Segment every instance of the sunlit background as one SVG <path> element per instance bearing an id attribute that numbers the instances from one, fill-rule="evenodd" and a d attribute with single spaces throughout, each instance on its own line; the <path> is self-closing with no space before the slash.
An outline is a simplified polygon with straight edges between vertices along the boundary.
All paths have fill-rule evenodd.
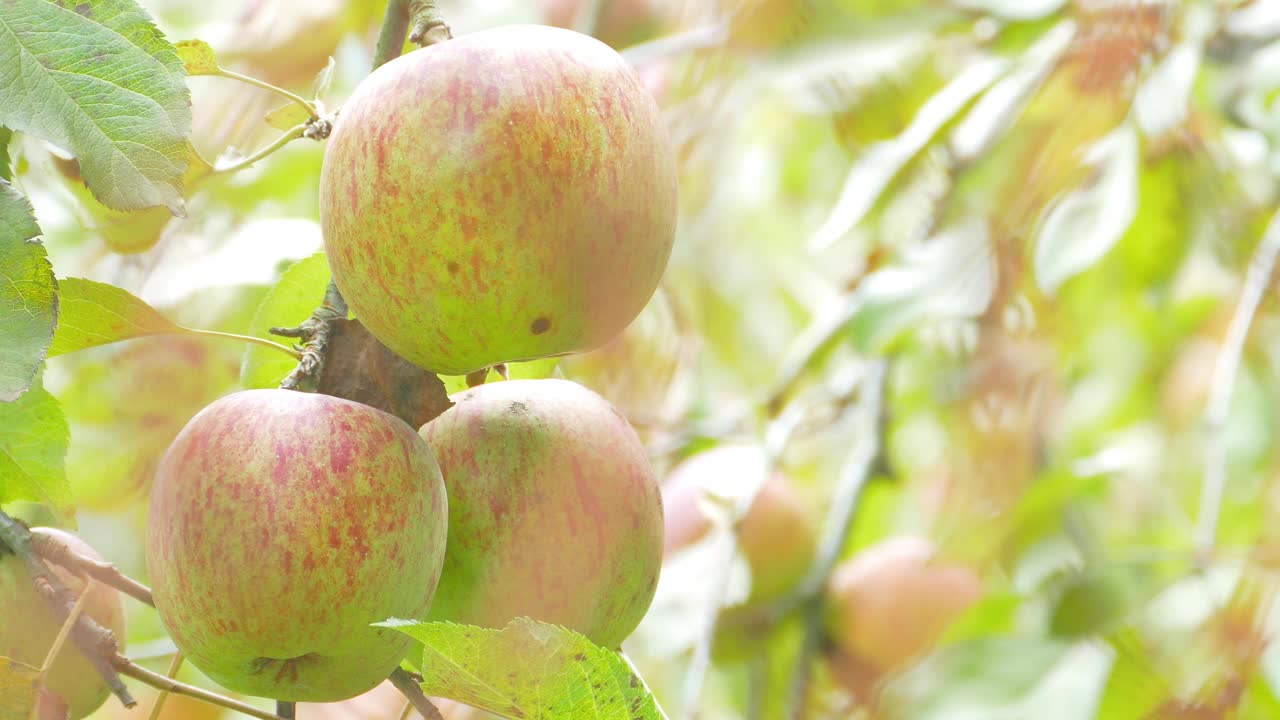
<path id="1" fill-rule="evenodd" d="M 856 718 L 999 719 L 1280 718 L 1280 654 L 1273 645 L 1280 551 L 1280 309 L 1272 286 L 1280 229 L 1271 228 L 1280 175 L 1280 2 L 1021 0 L 602 0 L 550 0 L 441 2 L 455 34 L 524 21 L 577 25 L 624 51 L 659 102 L 678 150 L 681 190 L 678 241 L 660 291 L 626 333 L 601 351 L 562 360 L 553 371 L 599 391 L 630 417 L 668 486 L 668 555 L 657 599 L 626 649 L 671 718 Z M 189 326 L 247 333 L 258 304 L 286 266 L 321 249 L 316 196 L 323 145 L 301 140 L 248 169 L 191 184 L 185 219 L 161 210 L 118 214 L 92 200 L 67 155 L 26 136 L 15 147 L 18 186 L 31 197 L 58 273 L 120 284 Z M 158 455 L 195 411 L 239 386 L 243 347 L 194 338 L 155 338 L 52 359 L 45 380 L 71 419 L 70 476 L 82 535 L 108 558 L 141 579 L 146 493 Z M 204 38 L 227 67 L 318 98 L 332 110 L 367 73 L 384 3 L 371 0 L 142 0 L 171 40 Z M 279 135 L 263 119 L 279 99 L 231 79 L 193 77 L 196 149 L 209 160 L 247 155 Z M 129 655 L 162 672 L 173 650 L 152 610 L 129 603 Z M 400 717 L 403 698 L 386 686 L 355 702 L 299 709 L 304 720 Z M 172 697 L 162 718 L 221 718 L 215 708 Z M 147 717 L 153 695 L 139 687 L 140 708 L 125 714 L 112 699 L 93 718 Z M 441 703 L 450 720 L 482 714 Z"/>

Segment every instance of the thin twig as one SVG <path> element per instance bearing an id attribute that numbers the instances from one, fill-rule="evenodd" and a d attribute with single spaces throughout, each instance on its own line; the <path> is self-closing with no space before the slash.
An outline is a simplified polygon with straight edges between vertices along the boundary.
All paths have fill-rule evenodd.
<path id="1" fill-rule="evenodd" d="M 63 622 L 41 665 L 35 689 L 37 701 L 31 708 L 30 720 L 38 720 L 40 709 L 39 696 L 44 686 L 45 680 L 59 654 L 62 650 L 73 627 L 83 612 L 93 586 L 94 581 L 90 578 L 84 578 L 85 583 L 75 603 L 67 617 Z"/>
<path id="2" fill-rule="evenodd" d="M 443 720 L 443 716 L 422 690 L 420 685 L 402 668 L 396 668 L 389 677 L 394 686 L 401 692 L 415 709 L 427 720 Z"/>
<path id="3" fill-rule="evenodd" d="M 228 340 L 254 344 L 288 354 L 293 360 L 300 361 L 303 354 L 299 351 L 268 339 L 258 337 L 217 331 L 193 329 L 187 328 L 188 333 L 198 336 Z"/>
<path id="4" fill-rule="evenodd" d="M 155 607 L 150 589 L 119 571 L 114 564 L 81 555 L 57 537 L 41 533 L 32 533 L 32 550 L 46 561 L 65 567 L 75 572 L 84 574 L 118 590 L 150 606 Z"/>
<path id="5" fill-rule="evenodd" d="M 305 137 L 312 123 L 306 122 L 295 126 L 284 133 L 276 140 L 269 145 L 249 156 L 225 165 L 213 167 L 213 172 L 219 174 L 231 173 L 252 165 L 282 148 L 294 140 Z"/>
<path id="6" fill-rule="evenodd" d="M 217 71 L 207 74 L 235 80 L 263 89 L 278 95 L 302 107 L 308 114 L 311 119 L 318 119 L 319 113 L 314 104 L 292 92 L 274 85 L 265 81 L 219 67 Z"/>
<path id="7" fill-rule="evenodd" d="M 119 673 L 140 681 L 154 688 L 176 694 L 185 695 L 207 703 L 226 708 L 262 720 L 283 720 L 276 715 L 253 706 L 182 682 L 151 671 L 137 665 L 125 657 L 116 653 L 110 658 L 110 663 Z"/>
<path id="8" fill-rule="evenodd" d="M 875 468 L 884 449 L 883 405 L 887 382 L 888 362 L 881 359 L 870 368 L 864 384 L 866 423 L 865 441 L 847 462 L 838 484 L 814 563 L 792 599 L 781 604 L 781 612 L 788 615 L 791 607 L 803 609 L 804 637 L 790 683 L 790 719 L 797 720 L 804 718 L 807 709 L 812 660 L 822 643 L 822 617 L 824 609 L 824 592 L 827 580 L 839 559 L 846 540 L 852 528 L 864 487 Z"/>
<path id="9" fill-rule="evenodd" d="M 36 591 L 44 598 L 60 621 L 65 620 L 75 605 L 76 598 L 35 553 L 32 547 L 30 529 L 0 510 L 0 545 L 17 555 L 27 568 Z M 113 633 L 96 622 L 91 616 L 81 615 L 74 624 L 72 639 L 112 692 L 127 709 L 136 706 L 136 701 L 105 657 L 108 652 L 114 654 L 118 646 Z"/>
<path id="10" fill-rule="evenodd" d="M 151 712 L 149 716 L 149 720 L 158 720 L 161 712 L 170 694 L 167 690 L 160 690 L 153 705 Z M 179 652 L 172 657 L 166 676 L 170 678 L 175 678 L 181 667 L 184 661 L 184 656 Z"/>
<path id="11" fill-rule="evenodd" d="M 1215 366 L 1205 417 L 1207 444 L 1196 535 L 1196 548 L 1203 562 L 1214 548 L 1227 476 L 1227 452 L 1225 434 L 1236 376 L 1253 319 L 1272 277 L 1280 249 L 1280 212 L 1272 219 L 1250 261 L 1241 298 L 1232 317 Z"/>

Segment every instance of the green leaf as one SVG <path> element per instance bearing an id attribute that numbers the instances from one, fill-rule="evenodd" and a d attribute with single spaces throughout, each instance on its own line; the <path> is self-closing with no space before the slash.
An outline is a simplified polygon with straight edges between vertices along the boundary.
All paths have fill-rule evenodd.
<path id="1" fill-rule="evenodd" d="M 181 177 L 187 162 L 185 143 L 191 131 L 190 99 L 179 58 L 147 14 L 131 0 L 82 0 L 73 4 L 43 0 L 8 0 L 0 5 L 0 124 L 35 135 L 72 151 L 80 160 L 84 179 L 102 203 L 119 211 L 164 205 L 177 215 L 182 213 Z"/>
<path id="2" fill-rule="evenodd" d="M 331 276 L 324 253 L 318 253 L 293 264 L 285 271 L 280 280 L 267 294 L 254 316 L 249 334 L 268 339 L 276 339 L 268 330 L 273 327 L 294 327 L 306 320 L 323 300 Z M 241 370 L 241 382 L 247 388 L 274 388 L 296 367 L 296 363 L 281 353 L 251 345 L 245 355 Z"/>
<path id="3" fill-rule="evenodd" d="M 64 468 L 64 460 L 69 440 L 68 426 L 58 401 L 37 383 L 14 403 L 0 403 L 0 504 L 23 500 L 39 502 L 61 511 L 69 506 L 71 496 Z"/>
<path id="4" fill-rule="evenodd" d="M 378 625 L 398 629 L 425 644 L 422 671 L 425 680 L 422 687 L 427 694 L 456 700 L 510 718 L 571 720 L 577 718 L 635 720 L 665 717 L 645 684 L 618 653 L 592 644 L 586 637 L 566 629 L 520 617 L 501 630 L 445 623 L 422 623 L 392 620 Z"/>
<path id="5" fill-rule="evenodd" d="M 139 298 L 118 287 L 79 278 L 65 278 L 60 283 L 61 314 L 59 323 L 49 355 L 53 356 L 140 337 L 168 334 L 186 334 L 186 330 L 166 318 Z"/>
<path id="6" fill-rule="evenodd" d="M 195 76 L 215 74 L 220 70 L 214 50 L 209 44 L 202 40 L 195 39 L 177 42 L 174 47 L 188 75 Z"/>
<path id="7" fill-rule="evenodd" d="M 13 131 L 0 125 L 0 180 L 12 181 L 13 175 L 12 161 L 9 151 L 9 146 L 12 140 Z"/>
<path id="8" fill-rule="evenodd" d="M 44 247 L 36 238 L 41 232 L 34 219 L 29 202 L 7 182 L 0 180 L 0 303 L 0 367 L 0 401 L 10 402 L 18 398 L 32 383 L 48 349 L 53 336 L 58 314 L 57 284 Z"/>

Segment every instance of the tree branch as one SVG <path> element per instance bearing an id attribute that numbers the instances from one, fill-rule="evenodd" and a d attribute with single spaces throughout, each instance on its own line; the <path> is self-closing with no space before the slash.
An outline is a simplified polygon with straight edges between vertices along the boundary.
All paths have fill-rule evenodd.
<path id="1" fill-rule="evenodd" d="M 839 559 L 846 539 L 851 531 L 866 482 L 879 464 L 884 448 L 884 415 L 882 410 L 887 386 L 888 362 L 882 359 L 873 365 L 863 386 L 866 392 L 864 408 L 867 418 L 867 440 L 859 450 L 851 456 L 840 479 L 814 563 L 805 579 L 797 588 L 795 594 L 780 604 L 777 617 L 785 616 L 795 609 L 802 609 L 804 616 L 804 638 L 790 683 L 790 719 L 802 720 L 806 714 L 813 658 L 820 649 L 822 638 L 822 621 L 827 580 Z"/>
<path id="2" fill-rule="evenodd" d="M 226 708 L 262 720 L 282 720 L 277 715 L 250 705 L 182 682 L 151 671 L 135 664 L 127 658 L 117 653 L 113 653 L 110 659 L 110 665 L 121 674 L 135 679 L 157 689 L 171 693 L 185 695 L 207 703 Z"/>
<path id="3" fill-rule="evenodd" d="M 83 574 L 112 587 L 154 608 L 152 596 L 150 589 L 119 571 L 114 564 L 81 555 L 57 538 L 49 535 L 41 534 L 31 534 L 32 550 L 44 560 Z"/>
<path id="4" fill-rule="evenodd" d="M 421 689 L 421 685 L 402 668 L 396 668 L 389 677 L 394 686 L 398 689 L 425 720 L 443 720 L 443 716 Z"/>
<path id="5" fill-rule="evenodd" d="M 32 547 L 30 529 L 0 510 L 0 544 L 14 553 L 29 570 L 34 588 L 47 602 L 59 621 L 66 621 L 76 604 L 76 598 L 64 584 L 56 577 L 36 554 Z M 118 646 L 113 633 L 99 624 L 90 616 L 82 615 L 75 620 L 71 636 L 78 648 L 102 678 L 110 690 L 127 709 L 138 704 L 105 657 L 116 653 Z"/>
<path id="6" fill-rule="evenodd" d="M 1216 542 L 1217 529 L 1227 477 L 1227 452 L 1225 435 L 1235 381 L 1252 322 L 1273 274 L 1280 249 L 1280 212 L 1272 219 L 1250 261 L 1241 297 L 1232 318 L 1215 366 L 1205 417 L 1207 444 L 1196 533 L 1196 548 L 1201 562 L 1206 561 Z"/>

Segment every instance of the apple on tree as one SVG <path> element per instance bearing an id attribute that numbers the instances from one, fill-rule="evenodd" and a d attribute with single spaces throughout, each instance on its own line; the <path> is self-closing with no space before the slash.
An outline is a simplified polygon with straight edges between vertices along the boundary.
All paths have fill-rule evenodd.
<path id="1" fill-rule="evenodd" d="M 0 557 L 0 655 L 40 669 L 62 625 L 45 599 L 36 592 L 27 568 L 21 559 L 5 550 Z M 84 718 L 101 706 L 110 694 L 109 689 L 92 665 L 69 639 L 63 646 L 45 678 L 40 704 L 41 719 L 61 717 L 63 711 L 72 720 Z M 95 582 L 88 591 L 90 595 L 85 601 L 85 613 L 103 627 L 112 631 L 122 651 L 125 640 L 125 614 L 118 592 L 110 586 Z M 55 528 L 33 528 L 31 533 L 47 536 L 60 541 L 78 554 L 97 560 L 103 557 L 76 535 Z M 83 593 L 85 584 L 79 576 L 64 568 L 51 564 L 51 572 L 74 594 Z"/>
<path id="2" fill-rule="evenodd" d="M 449 538 L 442 576 L 429 619 L 500 628 L 521 616 L 566 626 L 609 648 L 616 648 L 636 628 L 653 599 L 662 557 L 663 517 L 660 493 L 645 451 L 628 422 L 601 396 L 573 382 L 551 379 L 506 381 L 482 385 L 455 395 L 456 405 L 420 429 L 438 459 L 449 494 Z"/>
<path id="3" fill-rule="evenodd" d="M 807 573 L 815 553 L 816 539 L 811 519 L 798 493 L 784 474 L 776 471 L 764 481 L 741 521 L 738 538 L 739 547 L 751 571 L 751 589 L 747 604 L 763 604 L 780 597 Z M 690 545 L 707 535 L 713 524 L 706 511 L 708 495 L 733 489 L 734 485 L 760 480 L 767 464 L 763 449 L 750 446 L 723 445 L 694 455 L 674 468 L 663 485 L 666 535 L 665 550 L 668 555 Z"/>
<path id="4" fill-rule="evenodd" d="M 573 31 L 543 26 L 511 26 L 477 32 L 418 50 L 384 64 L 363 81 L 345 105 L 327 145 L 321 178 L 320 209 L 325 246 L 335 282 L 356 315 L 377 339 L 407 360 L 439 374 L 462 375 L 497 364 L 589 350 L 607 343 L 632 321 L 653 295 L 671 252 L 677 208 L 676 168 L 672 146 L 655 102 L 632 67 L 608 45 Z"/>
<path id="5" fill-rule="evenodd" d="M 352 697 L 373 688 L 397 667 L 411 643 L 407 636 L 369 624 L 392 618 L 423 618 L 430 606 L 444 555 L 448 506 L 440 471 L 426 443 L 402 420 L 368 406 L 326 395 L 279 390 L 249 390 L 226 396 L 199 412 L 178 435 L 161 462 L 152 490 L 146 547 L 155 604 L 176 645 L 196 667 L 229 690 L 279 700 L 328 702 Z"/>
<path id="6" fill-rule="evenodd" d="M 902 669 L 931 650 L 948 626 L 979 600 L 982 594 L 982 581 L 974 571 L 964 566 L 937 560 L 937 548 L 927 539 L 905 536 L 890 539 L 866 548 L 837 568 L 830 578 L 827 591 L 828 631 L 837 651 L 833 671 L 846 685 L 864 686 L 879 677 Z"/>

